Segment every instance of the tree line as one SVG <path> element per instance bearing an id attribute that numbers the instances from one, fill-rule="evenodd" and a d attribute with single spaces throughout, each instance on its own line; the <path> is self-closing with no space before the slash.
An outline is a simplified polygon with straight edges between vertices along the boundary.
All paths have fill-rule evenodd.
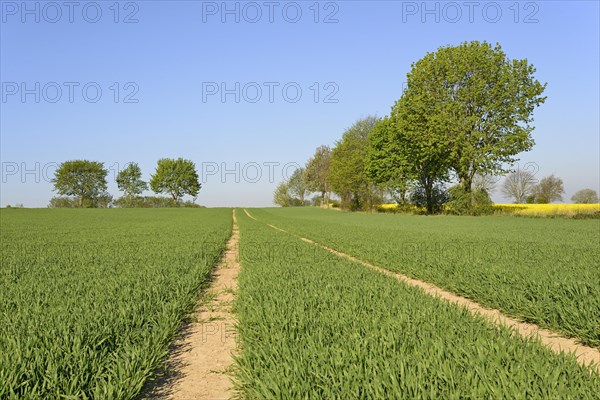
<path id="1" fill-rule="evenodd" d="M 309 204 L 305 197 L 311 193 L 317 193 L 311 203 L 329 206 L 331 193 L 336 194 L 342 208 L 353 210 L 370 210 L 390 197 L 402 207 L 417 206 L 432 214 L 444 210 L 460 214 L 482 214 L 492 211 L 491 195 L 498 177 L 508 174 L 502 192 L 518 203 L 527 201 L 541 203 L 562 200 L 563 189 L 562 180 L 553 176 L 542 179 L 539 183 L 527 176 L 527 183 L 522 180 L 525 171 L 512 169 L 519 153 L 531 150 L 535 143 L 532 135 L 533 111 L 547 100 L 543 93 L 547 86 L 534 78 L 535 68 L 526 60 L 509 59 L 498 44 L 493 46 L 486 42 L 471 41 L 455 46 L 442 47 L 413 64 L 407 76 L 406 89 L 391 108 L 390 114 L 382 118 L 371 116 L 356 121 L 332 147 L 320 146 L 306 164 L 275 189 L 274 202 L 284 207 Z M 587 197 L 578 192 L 574 200 L 592 201 L 595 197 L 586 189 Z"/>
<path id="2" fill-rule="evenodd" d="M 115 206 L 120 207 L 172 207 L 176 206 L 193 207 L 197 206 L 194 201 L 183 201 L 183 196 L 188 195 L 196 197 L 201 189 L 201 185 L 195 165 L 191 160 L 180 158 L 176 159 L 165 158 L 158 160 L 156 169 L 149 182 L 143 181 L 141 169 L 137 163 L 130 163 L 116 175 L 116 180 L 119 190 L 123 192 L 123 196 L 115 200 L 107 190 L 107 179 L 108 171 L 102 162 L 86 160 L 76 160 L 66 161 L 60 164 L 52 181 L 55 190 L 59 196 L 51 198 L 49 207 L 67 207 L 90 208 Z M 154 193 L 169 196 L 142 196 L 143 192 L 150 188 Z"/>

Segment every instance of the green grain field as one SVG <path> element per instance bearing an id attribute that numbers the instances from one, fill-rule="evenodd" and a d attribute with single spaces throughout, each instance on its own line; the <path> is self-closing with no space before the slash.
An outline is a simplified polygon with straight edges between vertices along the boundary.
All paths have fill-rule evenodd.
<path id="1" fill-rule="evenodd" d="M 176 209 L 146 210 L 4 210 L 0 211 L 1 231 L 0 307 L 0 399 L 128 399 L 136 396 L 164 356 L 187 311 L 194 305 L 211 268 L 219 259 L 231 230 L 231 210 L 224 209 L 198 210 Z"/>
<path id="2" fill-rule="evenodd" d="M 246 399 L 294 399 L 535 398 L 598 399 L 600 375 L 579 364 L 571 354 L 555 354 L 535 340 L 523 338 L 465 310 L 298 238 L 304 237 L 389 270 L 427 281 L 523 320 L 530 321 L 599 349 L 600 343 L 600 224 L 598 220 L 536 219 L 502 216 L 488 217 L 414 216 L 349 213 L 312 208 L 259 209 L 235 210 L 240 231 L 239 252 L 240 272 L 233 310 L 237 320 L 238 351 L 231 369 L 237 396 Z M 232 209 L 13 209 L 0 211 L 1 264 L 0 269 L 0 399 L 138 399 L 161 368 L 177 335 L 210 282 L 210 273 L 221 258 L 232 231 Z M 270 224 L 290 232 L 273 229 Z"/>
<path id="3" fill-rule="evenodd" d="M 488 217 L 424 216 L 390 215 L 340 212 L 310 208 L 291 209 L 258 209 L 252 212 L 257 218 L 382 267 L 433 283 L 489 307 L 499 309 L 504 313 L 573 337 L 588 345 L 600 348 L 600 220 L 538 219 L 494 216 Z"/>
<path id="4" fill-rule="evenodd" d="M 251 399 L 310 399 L 525 398 L 565 398 L 594 399 L 600 391 L 600 377 L 580 366 L 570 357 L 556 355 L 535 342 L 511 335 L 509 329 L 493 327 L 481 318 L 474 318 L 467 311 L 426 295 L 419 289 L 405 285 L 355 262 L 346 260 L 288 234 L 277 231 L 242 214 L 240 220 L 242 266 L 237 311 L 239 315 L 242 353 L 238 360 L 238 385 L 243 397 Z M 262 254 L 255 250 L 265 243 Z M 255 217 L 267 213 L 251 212 Z"/>

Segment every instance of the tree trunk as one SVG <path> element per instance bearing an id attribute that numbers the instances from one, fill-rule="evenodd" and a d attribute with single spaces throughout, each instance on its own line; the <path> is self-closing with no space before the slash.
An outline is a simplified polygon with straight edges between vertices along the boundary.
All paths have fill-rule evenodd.
<path id="1" fill-rule="evenodd" d="M 433 185 L 430 179 L 426 178 L 425 181 L 424 187 L 425 191 L 427 208 L 427 212 L 428 214 L 432 214 L 434 210 L 433 188 Z"/>
<path id="2" fill-rule="evenodd" d="M 464 176 L 460 177 L 460 183 L 465 193 L 470 193 L 472 189 L 472 177 L 468 176 Z"/>
<path id="3" fill-rule="evenodd" d="M 351 207 L 352 211 L 360 210 L 361 206 L 361 201 L 358 194 L 356 193 L 354 193 L 351 198 Z"/>

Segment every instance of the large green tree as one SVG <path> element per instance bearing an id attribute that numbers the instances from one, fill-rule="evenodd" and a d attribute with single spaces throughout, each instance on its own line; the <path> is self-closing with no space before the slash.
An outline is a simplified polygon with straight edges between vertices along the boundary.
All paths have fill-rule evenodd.
<path id="1" fill-rule="evenodd" d="M 385 117 L 379 120 L 375 126 L 370 132 L 368 138 L 369 141 L 367 150 L 366 163 L 366 171 L 369 178 L 374 184 L 384 186 L 396 199 L 399 204 L 405 204 L 407 201 L 407 195 L 412 185 L 412 182 L 416 180 L 417 176 L 413 161 L 413 154 L 411 154 L 411 144 L 405 132 L 398 132 L 395 128 L 394 122 L 390 117 Z"/>
<path id="2" fill-rule="evenodd" d="M 106 177 L 108 172 L 104 167 L 103 163 L 94 161 L 84 160 L 74 160 L 61 163 L 55 174 L 53 181 L 54 189 L 58 194 L 66 196 L 74 196 L 78 198 L 78 206 L 83 207 L 88 204 L 93 206 L 98 198 L 106 196 L 107 182 Z"/>
<path id="3" fill-rule="evenodd" d="M 369 116 L 355 122 L 350 128 L 345 131 L 341 140 L 337 142 L 331 154 L 329 180 L 332 190 L 341 197 L 343 205 L 354 209 L 368 209 L 373 205 L 376 192 L 366 173 L 366 158 L 369 132 L 377 125 L 378 117 Z"/>
<path id="4" fill-rule="evenodd" d="M 392 108 L 390 116 L 393 148 L 391 157 L 396 157 L 396 169 L 399 175 L 416 181 L 417 192 L 422 192 L 427 210 L 430 214 L 440 207 L 439 201 L 442 197 L 435 195 L 442 182 L 448 181 L 450 168 L 449 159 L 450 151 L 444 142 L 442 131 L 438 129 L 441 117 L 433 112 L 437 105 L 438 99 L 434 96 L 424 97 L 417 91 L 407 90 Z M 393 156 L 394 151 L 398 152 L 401 156 Z"/>
<path id="5" fill-rule="evenodd" d="M 143 191 L 148 189 L 148 184 L 141 179 L 142 175 L 141 169 L 137 163 L 131 163 L 117 174 L 116 180 L 119 190 L 123 191 L 127 197 L 127 202 L 130 207 L 133 202 L 133 198 L 142 194 Z"/>
<path id="6" fill-rule="evenodd" d="M 317 192 L 321 194 L 321 205 L 329 205 L 328 195 L 330 190 L 329 177 L 331 153 L 329 146 L 324 145 L 318 147 L 315 151 L 314 155 L 308 160 L 304 169 L 304 173 L 303 177 L 307 190 L 311 192 Z"/>
<path id="7" fill-rule="evenodd" d="M 411 113 L 418 113 L 412 117 L 423 121 L 424 129 L 421 139 L 428 147 L 433 142 L 447 150 L 447 161 L 465 191 L 471 192 L 473 177 L 477 174 L 498 174 L 506 172 L 505 166 L 516 162 L 515 154 L 532 149 L 534 141 L 531 135 L 534 109 L 546 100 L 542 95 L 546 86 L 534 78 L 535 68 L 525 60 L 513 60 L 508 58 L 499 45 L 493 46 L 485 42 L 471 41 L 455 46 L 442 47 L 413 64 L 411 71 L 407 74 L 407 88 L 403 96 L 410 97 Z"/>
<path id="8" fill-rule="evenodd" d="M 156 193 L 164 193 L 170 195 L 174 204 L 177 204 L 181 198 L 185 195 L 197 196 L 201 186 L 195 164 L 190 160 L 181 158 L 175 159 L 164 158 L 158 161 L 155 173 L 151 176 L 150 185 L 151 189 Z"/>

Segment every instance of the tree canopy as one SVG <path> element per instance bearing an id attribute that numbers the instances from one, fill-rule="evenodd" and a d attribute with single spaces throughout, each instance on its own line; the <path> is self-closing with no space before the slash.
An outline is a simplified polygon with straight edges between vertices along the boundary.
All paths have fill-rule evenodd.
<path id="1" fill-rule="evenodd" d="M 284 207 L 297 206 L 302 206 L 306 205 L 305 195 L 308 193 L 303 177 L 305 173 L 305 168 L 297 168 L 288 179 L 278 184 L 275 191 L 273 200 L 274 204 Z"/>
<path id="2" fill-rule="evenodd" d="M 522 204 L 526 202 L 527 198 L 532 195 L 534 189 L 537 182 L 535 176 L 532 172 L 525 170 L 519 169 L 510 173 L 506 177 L 502 186 L 502 192 L 504 196 L 510 199 L 514 199 L 514 202 L 518 204 Z"/>
<path id="3" fill-rule="evenodd" d="M 581 204 L 593 204 L 598 203 L 599 200 L 597 191 L 587 188 L 586 189 L 582 189 L 578 191 L 573 195 L 571 199 L 574 203 Z"/>
<path id="4" fill-rule="evenodd" d="M 366 171 L 369 178 L 373 183 L 384 187 L 397 198 L 398 204 L 404 204 L 407 200 L 407 194 L 411 187 L 411 182 L 417 178 L 416 171 L 413 165 L 410 144 L 408 137 L 404 132 L 400 132 L 395 129 L 394 120 L 388 117 L 384 117 L 383 119 L 379 120 L 368 136 L 369 144 L 367 149 L 366 166 Z"/>
<path id="5" fill-rule="evenodd" d="M 404 94 L 412 124 L 418 122 L 419 135 L 414 137 L 436 152 L 440 147 L 447 151 L 444 161 L 456 175 L 465 192 L 471 191 L 474 174 L 498 174 L 507 172 L 504 165 L 515 163 L 517 153 L 530 150 L 535 143 L 531 135 L 534 109 L 546 100 L 542 95 L 546 86 L 534 78 L 535 68 L 525 60 L 510 60 L 498 45 L 493 47 L 486 42 L 471 41 L 455 46 L 442 47 L 413 64 L 411 71 L 407 74 L 407 88 Z"/>
<path id="6" fill-rule="evenodd" d="M 374 116 L 369 116 L 355 122 L 350 128 L 345 131 L 341 140 L 336 143 L 331 154 L 329 179 L 332 190 L 342 198 L 342 203 L 350 204 L 352 209 L 368 208 L 372 202 L 373 191 L 366 172 L 366 156 L 368 144 L 368 137 L 371 130 L 376 126 L 378 118 Z"/>
<path id="7" fill-rule="evenodd" d="M 123 191 L 127 197 L 129 205 L 131 205 L 133 197 L 143 194 L 143 191 L 148 189 L 148 184 L 141 179 L 142 175 L 141 169 L 137 163 L 129 163 L 127 167 L 120 171 L 117 176 L 116 180 L 119 190 Z"/>
<path id="8" fill-rule="evenodd" d="M 291 198 L 288 191 L 288 186 L 287 182 L 282 182 L 277 185 L 274 194 L 273 203 L 282 207 L 288 207 L 292 205 Z"/>
<path id="9" fill-rule="evenodd" d="M 107 182 L 106 178 L 108 171 L 104 168 L 104 164 L 100 162 L 85 160 L 74 160 L 61 163 L 55 174 L 53 181 L 54 189 L 59 195 L 70 196 L 76 196 L 78 199 L 78 206 L 83 207 L 88 204 L 93 204 L 96 200 L 106 197 Z"/>
<path id="10" fill-rule="evenodd" d="M 437 204 L 433 189 L 439 184 L 445 182 L 449 179 L 449 148 L 444 144 L 442 132 L 438 130 L 436 121 L 441 118 L 432 111 L 436 106 L 433 97 L 425 101 L 417 91 L 406 91 L 393 107 L 391 113 L 391 121 L 393 140 L 396 144 L 394 149 L 401 154 L 402 169 L 406 178 L 414 180 L 424 193 L 426 206 L 429 213 L 433 212 Z"/>
<path id="11" fill-rule="evenodd" d="M 298 198 L 303 205 L 305 201 L 305 196 L 308 191 L 305 182 L 304 178 L 305 168 L 297 168 L 292 174 L 289 179 L 287 184 L 288 190 L 293 198 Z"/>
<path id="12" fill-rule="evenodd" d="M 550 203 L 554 201 L 562 201 L 562 194 L 564 194 L 563 180 L 551 174 L 550 176 L 541 179 L 539 183 L 534 187 L 533 192 L 534 201 L 537 203 L 541 203 L 543 204 Z"/>
<path id="13" fill-rule="evenodd" d="M 372 182 L 396 188 L 401 204 L 410 188 L 426 200 L 428 213 L 434 210 L 440 185 L 455 177 L 465 194 L 471 193 L 476 179 L 475 189 L 483 196 L 458 196 L 458 189 L 454 190 L 455 197 L 461 197 L 461 204 L 477 203 L 477 197 L 486 197 L 493 188 L 493 176 L 506 173 L 518 153 L 530 150 L 535 142 L 531 135 L 534 109 L 546 100 L 542 95 L 546 86 L 534 78 L 535 68 L 525 60 L 510 60 L 498 45 L 492 46 L 485 42 L 472 41 L 455 46 L 442 47 L 413 64 L 407 76 L 407 88 L 392 108 L 390 116 L 379 121 L 370 135 L 366 166 L 367 175 Z M 339 175 L 338 166 L 332 164 L 332 176 Z M 350 154 L 343 157 L 351 160 Z"/>
<path id="14" fill-rule="evenodd" d="M 197 196 L 201 186 L 195 164 L 190 160 L 181 158 L 175 159 L 163 158 L 158 161 L 156 170 L 150 181 L 150 186 L 155 193 L 164 193 L 170 195 L 175 204 L 185 195 Z"/>
<path id="15" fill-rule="evenodd" d="M 323 145 L 318 147 L 315 151 L 314 155 L 308 160 L 304 169 L 304 173 L 303 178 L 306 188 L 310 192 L 317 192 L 321 193 L 321 205 L 328 205 L 327 195 L 330 191 L 329 176 L 330 169 L 331 149 L 327 146 Z"/>

